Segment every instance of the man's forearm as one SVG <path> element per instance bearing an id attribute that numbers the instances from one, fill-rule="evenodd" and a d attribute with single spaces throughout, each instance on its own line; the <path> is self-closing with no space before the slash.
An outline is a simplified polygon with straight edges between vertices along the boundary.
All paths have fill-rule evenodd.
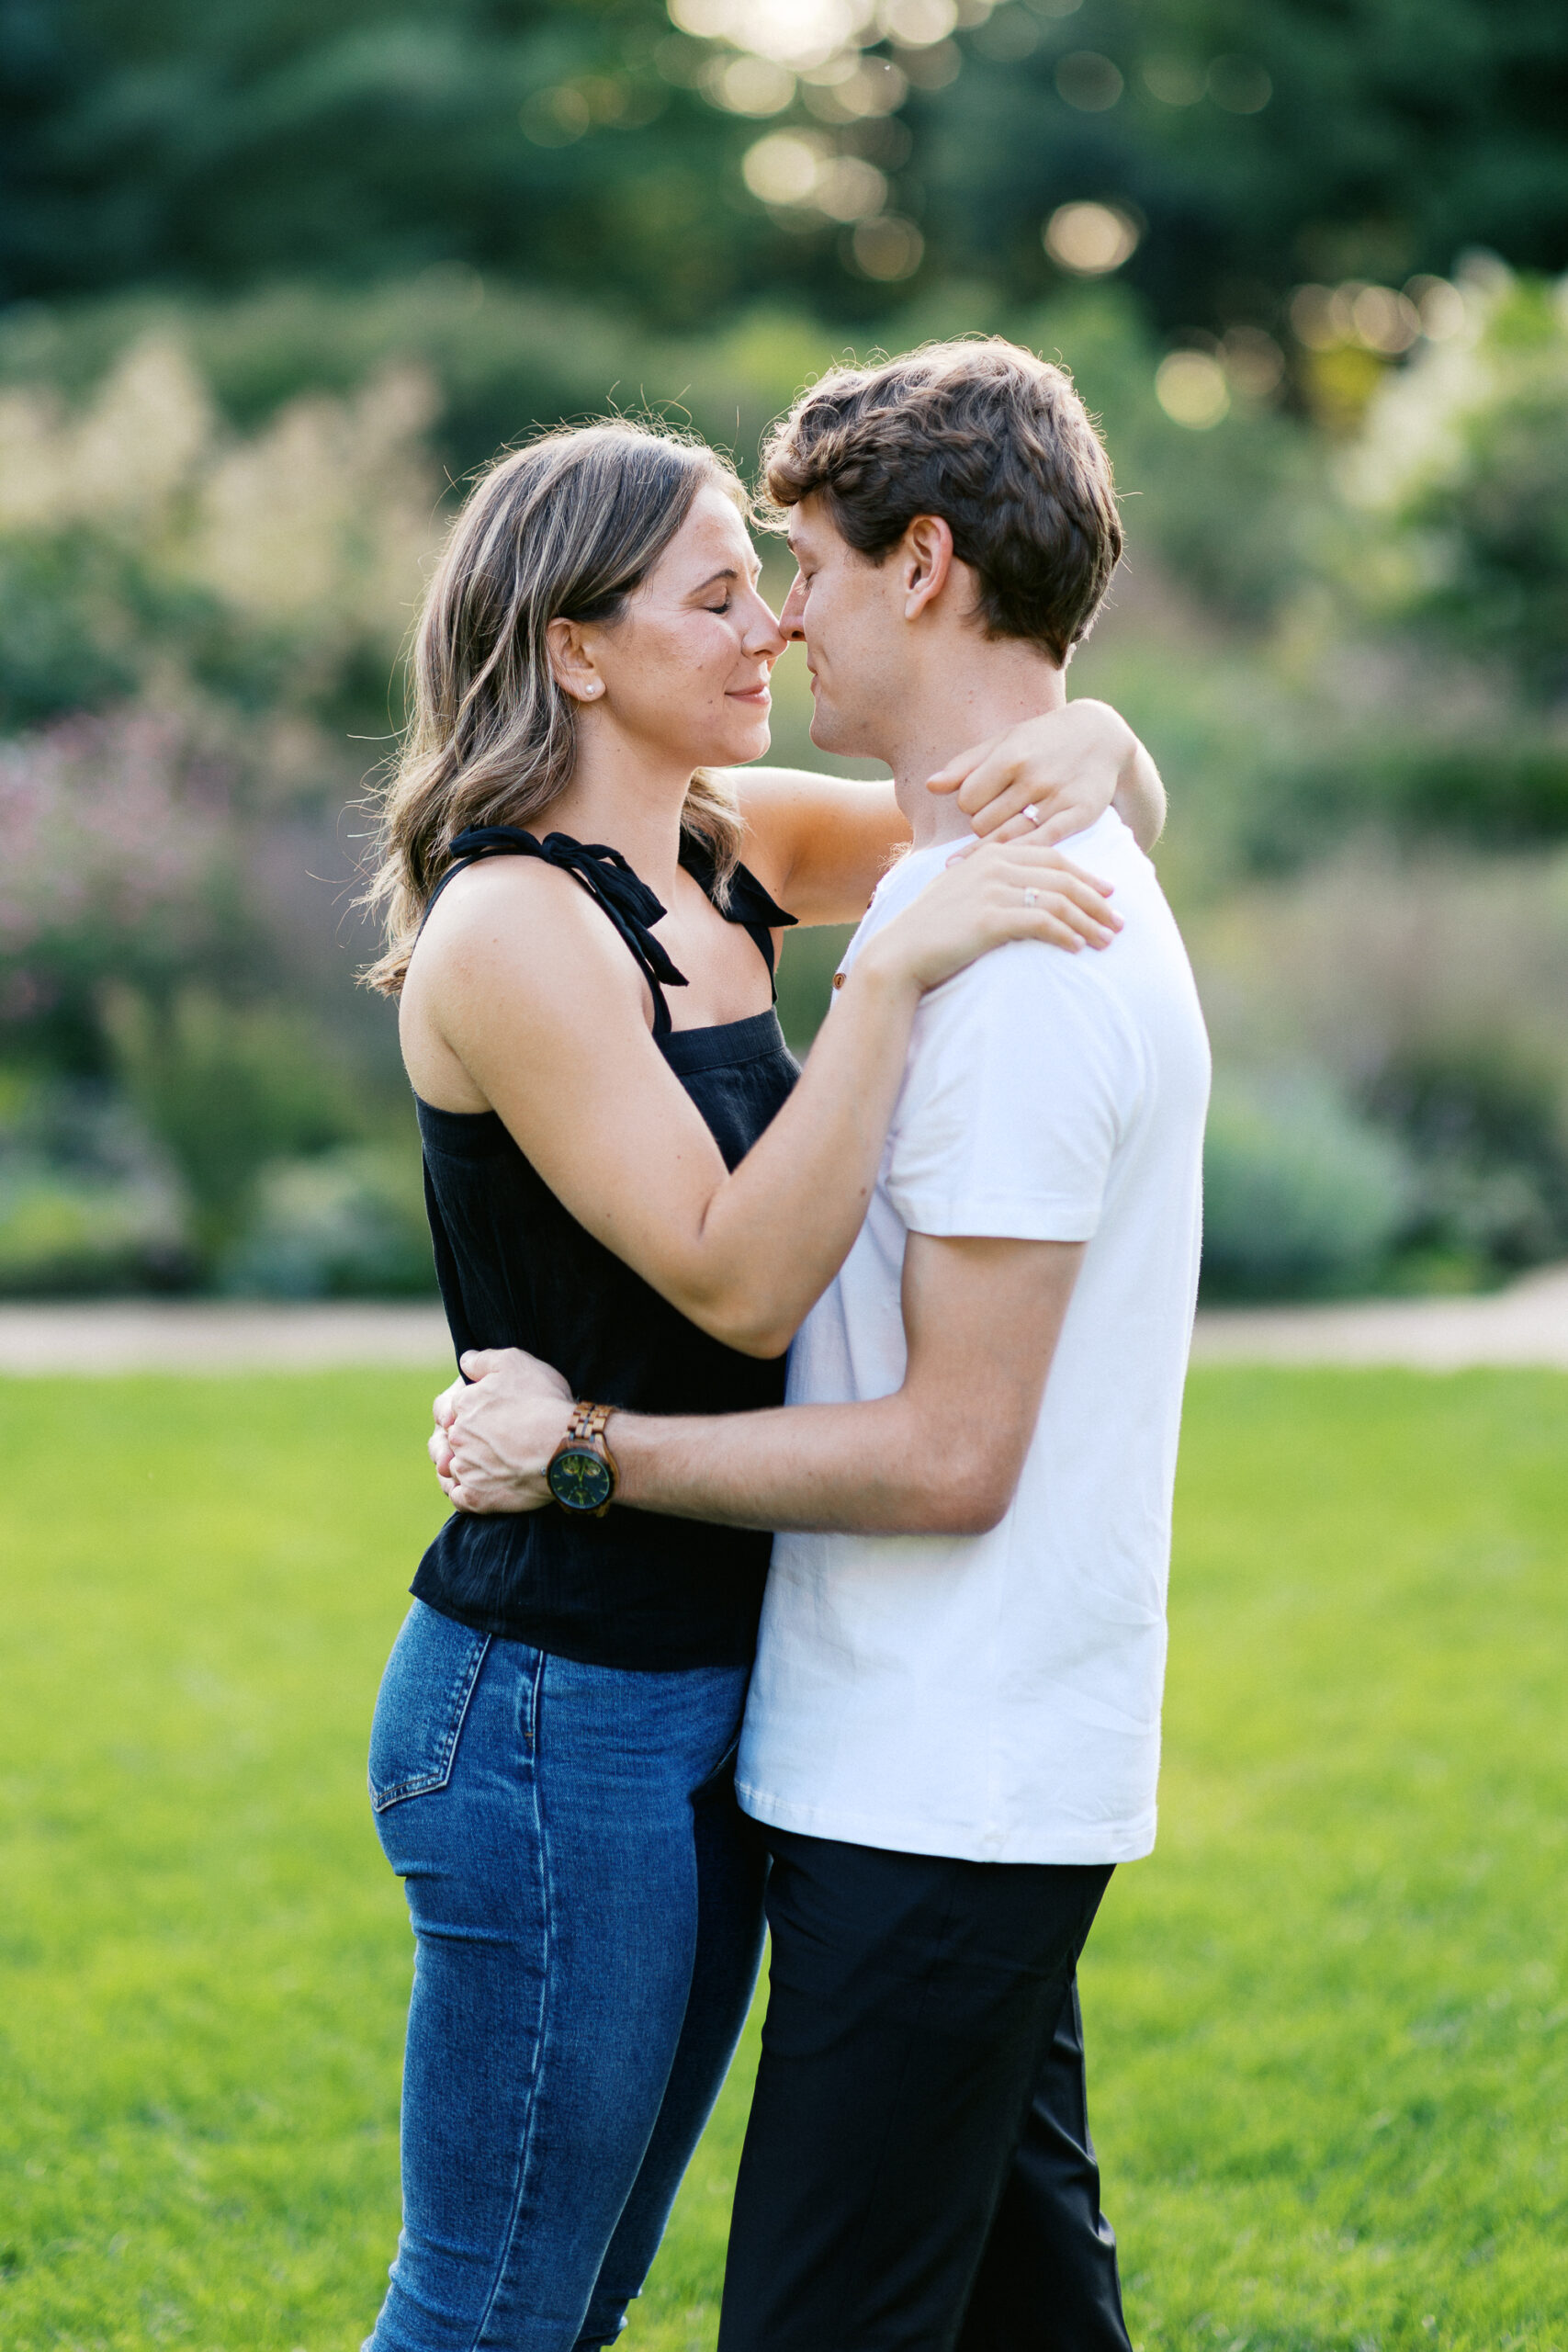
<path id="1" fill-rule="evenodd" d="M 983 1447 L 939 1442 L 903 1394 L 863 1404 L 791 1407 L 748 1414 L 665 1419 L 615 1412 L 605 1435 L 622 1475 L 617 1502 L 666 1515 L 769 1531 L 839 1531 L 874 1533 L 980 1532 L 998 1517 L 996 1482 Z"/>

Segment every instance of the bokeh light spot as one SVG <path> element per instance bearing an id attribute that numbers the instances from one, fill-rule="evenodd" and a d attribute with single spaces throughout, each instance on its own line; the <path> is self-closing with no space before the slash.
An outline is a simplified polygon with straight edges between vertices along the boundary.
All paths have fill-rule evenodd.
<path id="1" fill-rule="evenodd" d="M 1156 371 L 1155 390 L 1160 406 L 1172 421 L 1191 430 L 1206 430 L 1217 425 L 1227 413 L 1232 401 L 1224 370 L 1217 360 L 1201 351 L 1183 350 L 1168 354 Z"/>
<path id="2" fill-rule="evenodd" d="M 1058 63 L 1055 78 L 1058 93 L 1066 103 L 1079 110 L 1089 112 L 1107 111 L 1118 102 L 1124 87 L 1122 75 L 1111 60 L 1100 53 L 1084 51 L 1067 53 Z"/>
<path id="3" fill-rule="evenodd" d="M 850 244 L 854 266 L 865 277 L 882 282 L 898 281 L 914 274 L 924 254 L 924 240 L 915 223 L 894 214 L 863 220 L 852 231 Z"/>
<path id="4" fill-rule="evenodd" d="M 1139 227 L 1126 213 L 1100 202 L 1073 202 L 1058 208 L 1044 224 L 1042 234 L 1046 253 L 1060 266 L 1079 276 L 1101 276 L 1115 270 L 1130 257 L 1139 242 Z"/>
<path id="5" fill-rule="evenodd" d="M 761 201 L 771 205 L 796 205 L 809 202 L 816 187 L 823 162 L 820 147 L 807 136 L 780 131 L 757 141 L 743 158 L 742 174 L 749 191 Z"/>
<path id="6" fill-rule="evenodd" d="M 906 49 L 928 48 L 948 38 L 958 22 L 957 0 L 881 0 L 876 20 L 886 37 Z"/>

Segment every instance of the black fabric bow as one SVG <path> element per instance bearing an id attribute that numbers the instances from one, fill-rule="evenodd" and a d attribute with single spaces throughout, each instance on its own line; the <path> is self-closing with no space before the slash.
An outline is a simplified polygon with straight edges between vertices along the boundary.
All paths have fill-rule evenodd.
<path id="1" fill-rule="evenodd" d="M 731 873 L 728 889 L 728 919 L 754 928 L 795 927 L 798 920 L 780 907 L 749 868 L 739 864 Z M 697 879 L 710 899 L 714 898 L 716 885 L 716 867 L 705 846 L 693 835 L 682 835 L 679 855 L 681 865 Z M 772 944 L 769 940 L 765 951 L 772 966 Z"/>
<path id="2" fill-rule="evenodd" d="M 504 826 L 473 827 L 456 836 L 450 846 L 455 866 L 491 854 L 514 854 L 536 857 L 570 873 L 602 905 L 647 975 L 665 987 L 689 985 L 650 931 L 667 911 L 651 889 L 637 876 L 621 854 L 608 845 L 581 843 L 560 832 L 551 832 L 541 841 L 523 830 Z"/>

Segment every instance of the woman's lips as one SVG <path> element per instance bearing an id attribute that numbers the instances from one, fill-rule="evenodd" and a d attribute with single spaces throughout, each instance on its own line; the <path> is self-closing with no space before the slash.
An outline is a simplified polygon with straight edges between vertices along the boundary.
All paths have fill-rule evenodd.
<path id="1" fill-rule="evenodd" d="M 732 690 L 729 698 L 751 704 L 760 708 L 771 707 L 771 690 L 766 684 L 750 690 Z"/>

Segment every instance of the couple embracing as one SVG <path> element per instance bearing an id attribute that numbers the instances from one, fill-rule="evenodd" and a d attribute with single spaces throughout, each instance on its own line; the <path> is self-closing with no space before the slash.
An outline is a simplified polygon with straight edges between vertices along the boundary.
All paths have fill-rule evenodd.
<path id="1" fill-rule="evenodd" d="M 732 2221 L 720 2352 L 1127 2352 L 1114 2254 L 1088 2130 L 1076 1966 L 1114 1865 L 1153 1846 L 1171 1488 L 1197 1267 L 1207 1046 L 1181 943 L 1145 854 L 1164 815 L 1158 775 L 1114 712 L 1066 700 L 1064 676 L 1122 551 L 1110 465 L 1066 376 L 994 339 L 828 376 L 773 432 L 764 469 L 798 570 L 782 616 L 762 601 L 738 479 L 706 448 L 620 423 L 555 434 L 499 462 L 477 485 L 434 577 L 417 640 L 414 729 L 386 806 L 379 889 L 422 1136 L 438 1275 L 466 1382 L 439 1400 L 432 1455 L 455 1511 L 423 1560 L 376 1710 L 369 1771 L 382 1846 L 406 1884 L 418 1948 L 402 2099 L 403 2228 L 375 2352 L 587 2352 L 616 2338 L 738 2041 L 771 1928 L 771 2003 Z M 783 929 L 863 914 L 817 1043 L 797 1070 L 772 1006 Z M 804 637 L 821 748 L 886 762 L 891 787 L 763 768 L 773 662 Z"/>

